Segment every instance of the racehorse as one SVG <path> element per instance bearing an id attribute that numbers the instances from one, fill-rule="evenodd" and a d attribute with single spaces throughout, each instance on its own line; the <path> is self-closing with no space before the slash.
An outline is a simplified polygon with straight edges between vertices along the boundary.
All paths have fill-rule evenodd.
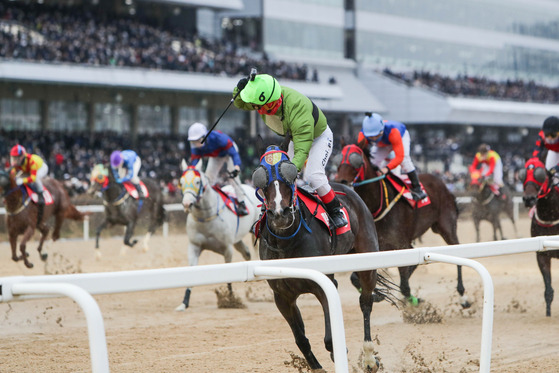
<path id="1" fill-rule="evenodd" d="M 473 204 L 472 217 L 476 232 L 476 240 L 480 243 L 480 232 L 479 228 L 481 220 L 485 220 L 491 223 L 493 227 L 494 240 L 498 240 L 497 233 L 498 231 L 502 240 L 506 239 L 503 235 L 500 218 L 501 212 L 504 212 L 512 222 L 515 232 L 517 231 L 514 213 L 514 206 L 509 189 L 505 185 L 499 192 L 499 196 L 496 193 L 495 187 L 489 183 L 487 179 L 481 180 L 479 171 L 476 173 L 472 173 L 471 177 L 470 188 L 473 192 L 472 206 Z"/>
<path id="2" fill-rule="evenodd" d="M 201 169 L 202 161 L 195 166 L 189 166 L 184 159 L 181 163 L 182 175 L 180 179 L 180 185 L 183 196 L 182 202 L 184 209 L 188 213 L 186 225 L 187 236 L 189 241 L 188 250 L 188 261 L 190 266 L 197 266 L 202 250 L 208 250 L 223 255 L 226 263 L 231 263 L 233 255 L 233 248 L 240 252 L 245 260 L 250 260 L 251 256 L 250 250 L 242 240 L 250 232 L 253 225 L 258 219 L 260 213 L 259 202 L 255 195 L 255 188 L 242 183 L 241 187 L 245 195 L 245 203 L 249 213 L 244 216 L 237 215 L 234 194 L 234 188 L 229 185 L 223 187 L 211 186 L 207 177 Z M 189 307 L 191 288 L 187 288 L 183 301 L 175 310 L 182 311 Z M 232 292 L 231 284 L 228 284 L 229 291 Z"/>
<path id="3" fill-rule="evenodd" d="M 331 229 L 324 206 L 311 194 L 296 186 L 297 167 L 289 161 L 286 153 L 277 146 L 269 146 L 262 157 L 260 165 L 253 173 L 253 183 L 261 195 L 266 211 L 255 230 L 259 239 L 259 255 L 262 260 L 308 257 L 354 253 L 378 252 L 378 242 L 374 222 L 365 204 L 353 190 L 341 184 L 332 184 L 345 211 L 349 224 L 335 231 Z M 325 348 L 333 355 L 333 348 L 327 299 L 321 287 L 312 281 L 304 279 L 278 279 L 267 281 L 273 292 L 276 306 L 291 328 L 297 345 L 312 369 L 321 369 L 321 365 L 313 353 L 309 342 L 305 335 L 304 323 L 296 301 L 301 294 L 313 293 L 322 305 L 325 319 Z M 370 270 L 357 273 L 362 289 L 359 302 L 363 316 L 364 328 L 363 362 L 368 371 L 377 371 L 379 362 L 375 356 L 371 335 L 370 320 L 377 277 L 376 271 Z M 328 276 L 337 287 L 333 274 Z M 306 205 L 305 200 L 309 201 L 310 208 Z"/>
<path id="4" fill-rule="evenodd" d="M 52 237 L 55 242 L 60 236 L 60 230 L 64 219 L 83 221 L 88 214 L 79 212 L 70 202 L 70 198 L 62 183 L 49 177 L 42 178 L 45 189 L 44 194 L 45 204 L 41 221 L 37 222 L 38 216 L 37 195 L 28 187 L 24 185 L 18 186 L 15 181 L 15 171 L 13 170 L 7 172 L 2 170 L 0 174 L 0 193 L 3 197 L 7 214 L 7 226 L 13 261 L 23 260 L 26 268 L 32 268 L 33 264 L 28 259 L 28 255 L 26 251 L 26 243 L 33 235 L 37 228 L 41 234 L 38 250 L 42 261 L 46 261 L 48 256 L 47 252 L 43 252 L 43 244 L 50 230 L 47 221 L 51 216 L 56 217 Z M 16 252 L 17 246 L 17 239 L 19 235 L 24 235 L 19 246 L 21 256 L 17 256 Z"/>
<path id="5" fill-rule="evenodd" d="M 166 219 L 166 213 L 163 204 L 163 197 L 161 189 L 155 180 L 151 179 L 142 179 L 145 197 L 147 188 L 147 197 L 139 199 L 135 188 L 131 185 L 116 183 L 113 173 L 102 164 L 98 164 L 92 169 L 91 176 L 91 188 L 87 191 L 91 194 L 98 192 L 102 192 L 105 214 L 104 219 L 97 228 L 95 249 L 99 250 L 99 240 L 101 232 L 105 227 L 115 225 L 125 225 L 124 245 L 132 247 L 139 241 L 136 239 L 131 240 L 136 225 L 139 219 L 147 216 L 149 220 L 148 231 L 145 236 L 143 242 L 145 251 L 149 250 L 148 243 L 150 238 L 157 228 L 163 224 Z"/>
<path id="6" fill-rule="evenodd" d="M 457 229 L 458 208 L 455 199 L 441 179 L 431 174 L 420 174 L 419 178 L 429 197 L 430 203 L 426 205 L 423 200 L 415 202 L 406 198 L 406 189 L 402 188 L 398 191 L 393 184 L 400 184 L 392 173 L 385 177 L 381 174 L 379 168 L 371 163 L 365 151 L 365 145 L 362 147 L 352 144 L 343 146 L 342 153 L 342 160 L 337 169 L 336 181 L 348 185 L 353 185 L 356 192 L 365 202 L 374 218 L 378 236 L 379 245 L 382 251 L 408 249 L 413 247 L 413 240 L 419 238 L 430 228 L 442 237 L 448 245 L 458 244 Z M 410 293 L 409 279 L 417 266 L 398 267 L 400 278 L 400 289 L 405 298 L 412 304 L 416 304 L 419 300 Z M 464 294 L 465 290 L 463 285 L 461 266 L 457 266 L 457 290 L 461 298 L 461 304 L 463 308 L 467 308 L 471 305 Z M 412 204 L 424 204 L 420 207 L 412 207 Z M 354 281 L 354 285 L 358 286 L 358 282 Z M 393 179 L 393 183 L 387 179 Z"/>
<path id="7" fill-rule="evenodd" d="M 523 199 L 526 207 L 532 207 L 531 237 L 547 235 L 559 235 L 559 181 L 556 177 L 552 177 L 546 170 L 545 165 L 535 157 L 526 162 L 525 169 L 520 171 L 519 178 L 523 183 Z M 553 300 L 554 292 L 551 281 L 551 258 L 559 258 L 559 249 L 536 253 L 538 266 L 543 277 L 545 287 L 544 296 L 546 304 L 546 316 L 551 316 L 551 304 Z"/>

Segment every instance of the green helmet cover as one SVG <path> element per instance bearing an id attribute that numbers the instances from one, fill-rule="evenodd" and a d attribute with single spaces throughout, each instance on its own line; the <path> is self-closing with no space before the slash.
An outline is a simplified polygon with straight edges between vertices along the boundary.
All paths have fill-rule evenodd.
<path id="1" fill-rule="evenodd" d="M 241 99 L 245 102 L 260 105 L 264 105 L 270 102 L 272 102 L 280 98 L 281 94 L 281 87 L 275 78 L 267 74 L 259 74 L 255 76 L 254 80 L 250 81 L 240 93 Z"/>

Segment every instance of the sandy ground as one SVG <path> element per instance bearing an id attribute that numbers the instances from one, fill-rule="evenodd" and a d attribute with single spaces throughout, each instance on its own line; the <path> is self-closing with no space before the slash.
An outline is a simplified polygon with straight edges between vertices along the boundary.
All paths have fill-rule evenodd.
<path id="1" fill-rule="evenodd" d="M 290 330 L 271 300 L 271 293 L 265 282 L 233 283 L 234 290 L 246 307 L 242 309 L 218 309 L 215 291 L 217 286 L 194 287 L 190 308 L 184 312 L 173 311 L 183 298 L 183 289 L 96 296 L 104 317 L 111 371 L 116 372 L 305 372 L 298 360 L 299 352 Z M 382 372 L 479 372 L 482 311 L 482 281 L 474 270 L 464 268 L 466 292 L 474 303 L 470 310 L 461 310 L 455 289 L 456 267 L 445 264 L 432 264 L 418 267 L 411 280 L 412 292 L 426 300 L 425 320 L 440 319 L 440 323 L 406 323 L 402 312 L 385 302 L 375 305 L 373 312 L 373 334 Z M 542 279 L 533 253 L 480 259 L 492 274 L 495 287 L 495 308 L 492 351 L 492 372 L 556 372 L 559 365 L 559 300 L 552 305 L 552 318 L 546 318 Z M 61 297 L 0 304 L 0 372 L 91 372 L 87 330 L 83 313 L 73 301 Z M 36 266 L 31 270 L 11 261 L 8 243 L 0 243 L 0 276 L 127 270 L 183 266 L 187 264 L 185 235 L 172 235 L 167 238 L 157 235 L 151 240 L 151 250 L 145 253 L 138 248 L 121 255 L 121 238 L 102 238 L 100 259 L 95 258 L 93 241 L 68 240 L 52 244 L 47 264 L 40 262 L 33 242 L 30 257 Z M 348 273 L 337 275 L 343 306 L 350 372 L 362 372 L 359 363 L 363 332 L 357 292 L 350 284 Z M 323 346 L 324 329 L 322 312 L 314 296 L 302 296 L 299 303 L 313 351 L 327 372 L 334 372 L 334 366 Z M 473 242 L 475 236 L 471 220 L 460 220 L 459 235 L 462 243 Z M 422 246 L 438 246 L 443 244 L 439 237 L 429 232 L 423 239 Z M 222 257 L 206 252 L 201 256 L 201 264 L 223 263 Z M 518 237 L 529 237 L 529 220 L 523 217 L 518 224 Z M 482 240 L 492 238 L 489 225 L 482 221 Z M 503 222 L 507 238 L 515 238 L 510 222 Z M 391 268 L 388 272 L 397 279 L 397 271 Z M 242 260 L 237 253 L 234 260 Z"/>

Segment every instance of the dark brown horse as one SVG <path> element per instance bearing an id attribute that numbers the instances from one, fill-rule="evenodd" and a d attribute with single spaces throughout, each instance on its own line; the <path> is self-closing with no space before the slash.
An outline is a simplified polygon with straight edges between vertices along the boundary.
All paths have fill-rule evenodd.
<path id="1" fill-rule="evenodd" d="M 523 199 L 526 207 L 534 207 L 531 225 L 531 236 L 559 235 L 559 179 L 550 176 L 543 163 L 536 158 L 532 158 L 526 162 L 525 169 L 519 173 L 519 178 L 523 182 L 524 190 Z M 549 251 L 536 253 L 538 265 L 543 277 L 545 287 L 544 296 L 546 304 L 546 316 L 551 316 L 551 304 L 553 300 L 554 292 L 551 282 L 551 258 L 559 258 L 559 250 L 553 250 Z"/>
<path id="2" fill-rule="evenodd" d="M 375 223 L 378 234 L 379 246 L 382 251 L 412 248 L 412 242 L 423 235 L 430 228 L 436 233 L 441 235 L 447 244 L 453 245 L 459 243 L 457 235 L 457 223 L 458 211 L 455 199 L 441 179 L 433 175 L 420 173 L 419 178 L 429 197 L 431 204 L 418 208 L 413 208 L 391 184 L 381 174 L 377 166 L 371 163 L 363 148 L 356 145 L 348 145 L 343 147 L 342 154 L 343 158 L 341 163 L 338 167 L 336 181 L 348 185 L 353 185 L 356 192 L 364 201 L 375 219 Z M 410 293 L 409 279 L 417 266 L 398 267 L 400 278 L 400 289 L 405 298 L 412 304 L 416 304 L 419 300 Z M 465 309 L 471 305 L 464 294 L 461 266 L 458 265 L 458 277 L 457 290 L 461 297 L 461 304 Z"/>
<path id="3" fill-rule="evenodd" d="M 337 233 L 330 234 L 329 228 L 313 216 L 325 216 L 325 211 L 319 207 L 309 210 L 301 198 L 309 195 L 296 187 L 295 182 L 297 171 L 296 167 L 278 147 L 271 146 L 263 156 L 261 164 L 253 173 L 253 182 L 262 196 L 266 212 L 257 232 L 259 239 L 259 255 L 262 260 L 308 257 L 354 253 L 378 252 L 378 243 L 374 223 L 367 208 L 359 196 L 350 188 L 340 184 L 332 184 L 342 205 L 346 210 L 350 226 L 339 228 Z M 325 346 L 332 356 L 333 350 L 329 311 L 326 296 L 320 286 L 313 281 L 300 279 L 267 280 L 273 292 L 276 306 L 290 326 L 297 345 L 312 369 L 320 369 L 321 366 L 314 355 L 305 333 L 304 323 L 296 301 L 301 294 L 308 293 L 314 294 L 322 305 L 325 319 Z M 377 371 L 378 363 L 373 352 L 370 327 L 370 320 L 377 277 L 376 270 L 357 273 L 362 289 L 359 302 L 363 316 L 364 328 L 364 343 L 363 350 L 368 371 Z M 333 275 L 329 275 L 332 281 L 337 285 Z"/>
<path id="4" fill-rule="evenodd" d="M 494 236 L 494 240 L 498 240 L 497 232 L 499 233 L 501 241 L 506 239 L 503 235 L 500 216 L 502 212 L 511 220 L 515 232 L 517 231 L 514 213 L 514 206 L 509 188 L 505 186 L 500 189 L 500 194 L 498 195 L 494 192 L 488 180 L 481 180 L 478 174 L 471 174 L 470 190 L 472 191 L 472 217 L 476 233 L 476 241 L 480 243 L 480 231 L 479 227 L 482 220 L 485 220 L 492 224 Z"/>
<path id="5" fill-rule="evenodd" d="M 43 251 L 43 244 L 51 228 L 47 224 L 47 220 L 54 215 L 55 221 L 52 238 L 55 242 L 60 236 L 60 230 L 64 219 L 68 218 L 74 220 L 83 221 L 87 214 L 81 213 L 71 204 L 70 199 L 62 183 L 54 179 L 47 177 L 42 180 L 45 187 L 52 197 L 52 203 L 45 205 L 41 221 L 37 222 L 38 214 L 38 207 L 32 199 L 24 185 L 18 186 L 15 181 L 15 171 L 10 172 L 0 171 L 0 194 L 3 196 L 7 215 L 7 226 L 13 261 L 23 260 L 26 268 L 32 268 L 33 264 L 28 259 L 28 255 L 26 251 L 26 243 L 33 235 L 37 228 L 41 234 L 38 250 L 41 258 L 44 262 L 49 255 Z M 19 246 L 21 256 L 17 256 L 17 239 L 19 235 L 24 235 Z"/>

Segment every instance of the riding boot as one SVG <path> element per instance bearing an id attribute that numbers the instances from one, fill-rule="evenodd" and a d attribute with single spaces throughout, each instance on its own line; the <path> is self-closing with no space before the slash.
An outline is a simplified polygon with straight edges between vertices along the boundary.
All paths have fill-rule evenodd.
<path id="1" fill-rule="evenodd" d="M 341 206 L 339 201 L 336 196 L 334 199 L 328 203 L 324 203 L 329 216 L 332 223 L 335 228 L 340 228 L 346 226 L 348 223 L 342 211 L 341 210 Z"/>
<path id="2" fill-rule="evenodd" d="M 240 216 L 244 216 L 248 215 L 248 211 L 246 205 L 244 201 L 237 201 L 237 214 Z"/>
<path id="3" fill-rule="evenodd" d="M 427 194 L 422 190 L 416 170 L 407 173 L 411 183 L 411 191 L 413 198 L 415 201 L 419 201 L 427 197 Z"/>
<path id="4" fill-rule="evenodd" d="M 133 184 L 135 187 L 137 191 L 138 195 L 138 199 L 140 199 L 144 198 L 141 186 L 140 184 Z"/>
<path id="5" fill-rule="evenodd" d="M 43 216 L 44 210 L 45 202 L 43 194 L 43 190 L 39 191 L 36 191 L 38 197 L 37 204 L 38 211 L 37 216 L 37 226 L 41 221 Z"/>

